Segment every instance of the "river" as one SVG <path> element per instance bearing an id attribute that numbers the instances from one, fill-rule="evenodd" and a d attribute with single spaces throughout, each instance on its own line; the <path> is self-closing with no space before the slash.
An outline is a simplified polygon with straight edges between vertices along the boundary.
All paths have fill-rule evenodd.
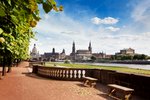
<path id="1" fill-rule="evenodd" d="M 140 64 L 142 65 L 138 64 L 124 64 L 110 63 L 79 63 L 82 64 L 86 64 L 93 65 L 106 66 L 112 66 L 125 67 L 131 68 L 140 69 L 150 70 L 150 65 L 146 65 Z"/>

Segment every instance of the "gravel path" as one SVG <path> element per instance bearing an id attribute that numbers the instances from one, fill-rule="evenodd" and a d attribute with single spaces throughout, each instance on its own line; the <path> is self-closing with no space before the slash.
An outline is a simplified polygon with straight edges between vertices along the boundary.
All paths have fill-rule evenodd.
<path id="1" fill-rule="evenodd" d="M 0 100 L 113 100 L 113 99 L 107 96 L 106 93 L 108 89 L 107 88 L 107 87 L 100 84 L 98 84 L 97 89 L 83 86 L 83 83 L 75 81 L 74 82 L 70 81 L 65 81 L 53 80 L 39 77 L 33 74 L 28 73 L 28 62 L 23 62 L 17 67 L 13 67 L 12 72 L 8 74 L 1 80 L 0 81 Z M 104 92 L 101 92 L 102 91 Z"/>

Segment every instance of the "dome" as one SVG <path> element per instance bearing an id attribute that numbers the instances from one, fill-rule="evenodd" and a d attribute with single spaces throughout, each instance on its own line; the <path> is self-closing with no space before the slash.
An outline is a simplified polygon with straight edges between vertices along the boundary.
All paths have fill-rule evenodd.
<path id="1" fill-rule="evenodd" d="M 38 52 L 37 51 L 36 44 L 34 44 L 34 46 L 32 50 L 33 55 L 34 54 L 37 54 Z"/>

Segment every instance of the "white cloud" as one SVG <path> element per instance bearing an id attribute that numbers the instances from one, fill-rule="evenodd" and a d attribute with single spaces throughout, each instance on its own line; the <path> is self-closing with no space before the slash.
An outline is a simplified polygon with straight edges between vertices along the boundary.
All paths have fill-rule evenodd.
<path id="1" fill-rule="evenodd" d="M 143 28 L 148 28 L 149 30 L 150 26 L 150 18 L 149 20 L 150 16 L 150 0 L 140 0 L 142 1 L 138 2 L 138 4 L 134 6 L 134 8 L 132 12 L 131 16 L 134 20 L 136 22 L 142 25 L 140 26 L 143 26 Z"/>
<path id="2" fill-rule="evenodd" d="M 92 23 L 97 25 L 102 24 L 116 24 L 119 20 L 111 17 L 107 17 L 103 19 L 96 17 L 95 17 L 91 19 Z"/>
<path id="3" fill-rule="evenodd" d="M 113 32 L 119 31 L 120 29 L 121 28 L 116 28 L 111 26 L 109 27 L 104 28 Z"/>
<path id="4" fill-rule="evenodd" d="M 69 34 L 73 35 L 74 34 L 78 34 L 80 32 L 71 31 L 67 30 L 69 31 L 64 31 L 60 33 L 67 34 Z"/>

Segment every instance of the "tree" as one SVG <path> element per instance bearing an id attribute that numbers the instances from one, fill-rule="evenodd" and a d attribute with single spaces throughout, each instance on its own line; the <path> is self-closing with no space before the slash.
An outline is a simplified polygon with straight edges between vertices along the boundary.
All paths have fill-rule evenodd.
<path id="1" fill-rule="evenodd" d="M 122 55 L 121 58 L 121 60 L 132 60 L 132 56 L 130 55 Z"/>
<path id="2" fill-rule="evenodd" d="M 5 73 L 5 67 L 6 65 L 11 66 L 13 60 L 16 59 L 25 59 L 29 58 L 28 52 L 29 50 L 29 45 L 30 39 L 34 37 L 35 33 L 36 32 L 33 32 L 32 28 L 36 26 L 37 23 L 40 19 L 38 7 L 38 4 L 42 4 L 43 6 L 44 11 L 47 13 L 51 11 L 52 9 L 58 12 L 63 10 L 63 6 L 57 7 L 56 4 L 55 0 L 14 0 L 1 0 L 0 3 L 0 44 L 0 62 L 2 62 L 3 70 L 3 76 Z"/>
<path id="3" fill-rule="evenodd" d="M 91 57 L 92 62 L 94 62 L 96 59 L 96 57 L 94 56 Z"/>
<path id="4" fill-rule="evenodd" d="M 146 60 L 147 59 L 147 55 L 141 54 L 138 54 L 134 55 L 133 59 L 136 60 Z"/>

